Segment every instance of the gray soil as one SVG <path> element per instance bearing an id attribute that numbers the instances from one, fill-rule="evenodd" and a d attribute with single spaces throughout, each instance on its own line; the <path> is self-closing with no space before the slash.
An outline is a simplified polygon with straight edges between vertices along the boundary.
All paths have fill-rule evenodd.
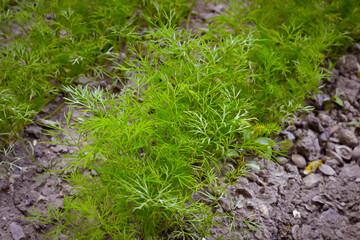
<path id="1" fill-rule="evenodd" d="M 213 228 L 214 235 L 226 239 L 289 239 L 301 240 L 314 239 L 341 239 L 360 240 L 360 126 L 353 122 L 360 122 L 360 80 L 358 76 L 360 57 L 360 47 L 356 45 L 350 48 L 332 71 L 333 75 L 323 90 L 323 94 L 316 95 L 314 100 L 307 100 L 308 104 L 315 107 L 314 111 L 300 118 L 281 132 L 279 140 L 289 139 L 296 146 L 288 152 L 288 157 L 279 157 L 279 164 L 261 159 L 254 159 L 263 167 L 261 171 L 248 172 L 246 177 L 238 179 L 236 183 L 228 187 L 228 195 L 223 197 L 213 210 L 241 219 L 251 216 L 250 220 L 256 222 L 262 227 L 262 231 L 252 232 L 247 235 L 243 232 L 226 233 L 231 224 L 230 220 L 219 217 L 215 219 L 221 225 Z M 41 233 L 51 227 L 23 220 L 29 215 L 27 211 L 34 208 L 44 211 L 49 203 L 61 207 L 63 203 L 63 198 L 68 192 L 68 187 L 58 174 L 47 175 L 28 155 L 20 143 L 15 148 L 15 155 L 10 155 L 9 159 L 16 157 L 22 157 L 10 171 L 0 178 L 0 240 L 41 239 Z M 34 157 L 43 167 L 56 166 L 51 169 L 60 169 L 65 164 L 60 156 L 73 153 L 75 149 L 54 144 L 44 143 L 52 140 L 46 133 L 46 128 L 41 124 L 46 116 L 50 114 L 64 101 L 60 94 L 55 100 L 48 104 L 35 119 L 35 123 L 26 127 L 22 135 L 25 144 Z M 204 30 L 208 27 L 203 21 L 224 10 L 220 4 L 210 4 L 205 6 L 200 3 L 195 8 L 190 27 Z M 306 175 L 302 172 L 308 164 L 320 159 L 324 162 L 314 173 Z M 64 120 L 64 114 L 68 109 L 64 106 L 47 120 Z M 236 230 L 247 229 L 248 225 L 236 219 L 233 223 Z M 342 99 L 343 106 L 336 104 L 333 100 L 335 95 Z M 108 81 L 102 81 L 99 86 L 111 88 Z M 211 205 L 211 200 L 201 197 L 201 201 Z M 75 117 L 80 113 L 75 112 Z"/>

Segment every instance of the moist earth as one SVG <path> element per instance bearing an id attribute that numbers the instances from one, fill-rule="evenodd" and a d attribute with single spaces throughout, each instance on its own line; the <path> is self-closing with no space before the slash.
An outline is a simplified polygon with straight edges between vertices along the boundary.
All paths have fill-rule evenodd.
<path id="1" fill-rule="evenodd" d="M 359 76 L 360 48 L 357 44 L 350 48 L 332 71 L 332 76 L 323 89 L 323 93 L 306 100 L 308 104 L 314 106 L 315 110 L 301 117 L 302 112 L 298 114 L 298 120 L 281 132 L 277 141 L 288 140 L 295 146 L 284 156 L 278 157 L 279 163 L 258 158 L 254 159 L 262 166 L 262 170 L 249 172 L 227 188 L 228 194 L 219 200 L 219 204 L 214 207 L 214 211 L 232 216 L 234 221 L 219 216 L 214 219 L 219 225 L 213 228 L 213 235 L 227 239 L 293 239 L 297 240 L 316 239 L 341 239 L 356 240 L 360 239 L 360 137 L 360 81 Z M 15 154 L 10 154 L 8 159 L 20 158 L 0 179 L 0 239 L 41 239 L 41 233 L 51 227 L 24 220 L 24 217 L 29 216 L 28 210 L 35 208 L 42 212 L 50 204 L 61 207 L 63 203 L 63 198 L 69 191 L 69 187 L 63 182 L 58 174 L 46 174 L 28 155 L 19 142 L 15 147 Z M 27 126 L 22 134 L 25 145 L 39 164 L 46 168 L 61 169 L 65 164 L 60 156 L 72 153 L 76 150 L 70 147 L 47 143 L 53 141 L 46 133 L 47 128 L 43 124 L 50 120 L 56 121 L 61 119 L 64 125 L 64 114 L 68 109 L 63 107 L 49 118 L 44 119 L 61 105 L 64 100 L 61 94 L 56 99 L 47 105 L 35 119 L 34 124 Z M 223 5 L 213 4 L 203 5 L 200 0 L 195 7 L 190 26 L 197 31 L 206 30 L 207 26 L 203 21 L 224 11 Z M 322 160 L 323 164 L 313 173 L 306 176 L 303 172 L 307 165 L 316 160 Z M 257 223 L 263 230 L 254 232 L 248 231 L 249 225 L 240 220 L 246 218 Z M 109 81 L 99 82 L 99 86 L 111 89 Z M 208 204 L 212 204 L 211 200 L 202 197 L 198 198 Z M 240 232 L 227 233 L 230 227 Z M 77 117 L 80 113 L 75 111 L 73 117 Z M 114 90 L 123 88 L 117 85 Z"/>

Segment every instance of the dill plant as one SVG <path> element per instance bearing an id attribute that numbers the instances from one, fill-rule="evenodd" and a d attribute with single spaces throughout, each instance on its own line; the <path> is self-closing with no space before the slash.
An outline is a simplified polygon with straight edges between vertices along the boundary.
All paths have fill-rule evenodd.
<path id="1" fill-rule="evenodd" d="M 61 87 L 72 85 L 79 76 L 86 76 L 95 80 L 107 76 L 114 79 L 114 84 L 121 79 L 118 73 L 108 68 L 111 63 L 117 59 L 119 51 L 127 41 L 133 41 L 135 37 L 134 31 L 150 23 L 149 15 L 156 17 L 158 22 L 151 22 L 151 25 L 167 21 L 165 15 L 172 11 L 180 13 L 175 16 L 178 22 L 188 10 L 188 0 L 174 1 L 138 0 L 134 1 L 124 0 L 87 1 L 83 0 L 69 1 L 48 1 L 42 0 L 20 1 L 8 1 L 2 0 L 0 7 L 0 57 L 0 105 L 2 109 L 0 113 L 0 149 L 5 149 L 18 140 L 24 127 L 31 122 L 36 114 L 61 91 Z M 157 10 L 155 15 L 153 9 Z"/>
<path id="2" fill-rule="evenodd" d="M 251 72 L 246 61 L 246 51 L 236 47 L 251 45 L 251 37 L 237 37 L 215 45 L 200 38 L 194 38 L 185 32 L 170 27 L 147 33 L 142 41 L 129 48 L 131 53 L 137 57 L 118 67 L 132 78 L 134 84 L 126 89 L 118 96 L 95 89 L 83 88 L 65 88 L 70 94 L 69 100 L 72 105 L 90 113 L 91 118 L 83 118 L 76 124 L 72 126 L 83 137 L 75 146 L 82 146 L 69 162 L 69 168 L 75 172 L 67 179 L 73 187 L 73 195 L 67 198 L 63 211 L 49 210 L 47 218 L 38 213 L 36 218 L 44 223 L 51 222 L 54 214 L 57 216 L 56 226 L 48 236 L 58 232 L 77 238 L 84 237 L 98 239 L 109 236 L 114 239 L 123 238 L 137 238 L 150 239 L 171 233 L 168 237 L 195 238 L 210 236 L 213 214 L 210 207 L 200 202 L 192 202 L 192 195 L 199 190 L 207 194 L 211 194 L 204 189 L 216 189 L 213 198 L 214 205 L 225 192 L 226 186 L 218 186 L 218 176 L 209 174 L 229 157 L 229 151 L 236 151 L 236 157 L 257 152 L 270 158 L 273 153 L 270 148 L 276 144 L 269 138 L 261 138 L 252 134 L 252 127 L 256 121 L 250 118 L 247 109 L 251 109 L 251 104 L 247 99 L 243 98 L 238 84 L 233 80 L 246 78 Z M 97 171 L 95 175 L 85 174 L 80 170 L 85 168 Z M 69 223 L 76 223 L 74 227 L 68 228 Z M 143 51 L 146 45 L 146 56 Z"/>
<path id="3" fill-rule="evenodd" d="M 320 81 L 328 78 L 330 73 L 324 66 L 325 57 L 332 62 L 338 56 L 339 50 L 349 47 L 353 42 L 352 38 L 359 38 L 360 23 L 359 19 L 360 3 L 352 0 L 346 1 L 296 1 L 292 0 L 280 1 L 272 0 L 240 1 L 230 0 L 228 12 L 215 18 L 207 37 L 218 41 L 229 36 L 252 33 L 254 40 L 253 48 L 249 49 L 251 66 L 254 71 L 254 75 L 251 79 L 251 88 L 246 89 L 243 93 L 253 95 L 252 100 L 256 106 L 257 117 L 266 122 L 289 120 L 294 112 L 304 109 L 303 102 L 304 97 L 310 96 L 310 92 L 317 93 Z"/>
<path id="4" fill-rule="evenodd" d="M 72 106 L 90 114 L 90 118 L 81 118 L 71 124 L 71 111 L 67 118 L 67 129 L 56 128 L 62 133 L 72 136 L 79 134 L 80 138 L 69 141 L 57 137 L 60 144 L 72 145 L 80 148 L 74 155 L 68 156 L 69 164 L 65 171 L 70 172 L 65 178 L 73 188 L 71 194 L 65 198 L 64 209 L 50 208 L 44 215 L 36 210 L 30 212 L 36 216 L 29 218 L 56 225 L 46 236 L 50 238 L 62 234 L 74 239 L 135 239 L 152 239 L 167 238 L 200 239 L 211 235 L 212 219 L 218 213 L 212 213 L 211 209 L 225 193 L 226 184 L 222 184 L 215 170 L 221 174 L 223 161 L 233 160 L 246 171 L 246 156 L 257 155 L 273 160 L 275 142 L 272 138 L 280 128 L 280 124 L 286 122 L 295 111 L 305 109 L 302 105 L 304 96 L 308 96 L 310 91 L 316 92 L 320 81 L 329 75 L 322 65 L 326 50 L 330 52 L 340 46 L 346 46 L 348 39 L 336 25 L 340 18 L 334 7 L 339 2 L 335 1 L 327 7 L 319 2 L 299 5 L 294 1 L 287 1 L 288 5 L 270 4 L 274 1 L 254 1 L 251 6 L 246 0 L 241 5 L 236 1 L 230 1 L 229 12 L 217 18 L 204 36 L 192 36 L 189 32 L 174 28 L 172 24 L 164 24 L 139 36 L 136 41 L 129 44 L 128 52 L 133 58 L 123 61 L 117 68 L 132 85 L 126 86 L 119 95 L 97 89 L 65 87 L 69 95 L 68 101 Z M 196 191 L 206 196 L 213 202 L 209 207 L 191 198 Z M 238 169 L 228 174 L 231 182 L 244 172 Z M 169 20 L 175 13 L 170 9 L 164 19 Z M 317 24 L 317 29 L 306 19 L 313 19 Z M 254 227 L 247 219 L 236 219 Z M 324 18 L 313 18 L 318 13 L 324 13 Z M 348 19 L 356 10 L 343 15 Z M 231 212 L 225 214 L 231 219 L 235 218 Z M 158 18 L 151 23 L 163 22 Z M 71 127 L 75 130 L 75 135 L 70 132 Z"/>

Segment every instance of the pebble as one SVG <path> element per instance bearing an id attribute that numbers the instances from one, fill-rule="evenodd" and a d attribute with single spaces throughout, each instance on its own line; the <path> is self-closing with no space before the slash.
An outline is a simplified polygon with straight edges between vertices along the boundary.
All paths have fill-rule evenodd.
<path id="1" fill-rule="evenodd" d="M 40 138 L 41 133 L 41 129 L 40 127 L 35 125 L 30 125 L 32 126 L 28 126 L 26 130 L 26 132 L 27 132 L 34 137 L 38 139 Z"/>
<path id="2" fill-rule="evenodd" d="M 348 178 L 356 178 L 360 176 L 360 167 L 357 165 L 346 164 L 341 170 L 341 176 Z"/>
<path id="3" fill-rule="evenodd" d="M 238 188 L 236 191 L 236 192 L 246 198 L 253 198 L 253 194 L 251 190 L 248 190 L 244 188 Z"/>
<path id="4" fill-rule="evenodd" d="M 40 195 L 37 200 L 36 202 L 39 202 L 37 203 L 42 202 L 46 202 L 48 199 L 45 197 L 41 195 Z"/>
<path id="5" fill-rule="evenodd" d="M 285 157 L 278 157 L 277 159 L 279 164 L 282 165 L 283 165 L 288 162 L 288 159 Z"/>
<path id="6" fill-rule="evenodd" d="M 328 131 L 324 131 L 326 132 L 321 133 L 319 137 L 319 140 L 325 142 L 329 140 L 330 134 Z"/>
<path id="7" fill-rule="evenodd" d="M 302 155 L 298 154 L 293 154 L 291 157 L 292 162 L 299 168 L 305 168 L 306 166 L 306 161 L 304 157 Z"/>
<path id="8" fill-rule="evenodd" d="M 354 132 L 350 130 L 346 129 L 340 129 L 339 134 L 339 139 L 341 143 L 350 147 L 355 147 L 359 143 L 357 138 Z"/>
<path id="9" fill-rule="evenodd" d="M 25 206 L 30 206 L 34 204 L 35 202 L 35 200 L 33 199 L 27 199 L 29 200 L 25 200 Z"/>
<path id="10" fill-rule="evenodd" d="M 68 148 L 65 146 L 60 145 L 56 145 L 56 146 L 51 147 L 51 151 L 52 150 L 57 153 L 66 153 L 68 152 Z"/>
<path id="11" fill-rule="evenodd" d="M 293 214 L 294 218 L 299 218 L 297 219 L 301 218 L 301 213 L 295 209 L 294 211 L 293 209 Z"/>
<path id="12" fill-rule="evenodd" d="M 295 240 L 300 240 L 299 235 L 299 229 L 300 231 L 299 227 L 300 229 L 299 225 L 294 225 L 291 230 L 292 235 Z"/>
<path id="13" fill-rule="evenodd" d="M 341 146 L 336 146 L 335 149 L 338 155 L 344 160 L 350 160 L 352 156 L 352 149 L 347 146 L 343 145 L 339 145 Z"/>
<path id="14" fill-rule="evenodd" d="M 360 160 L 360 145 L 358 146 L 356 146 L 353 150 L 351 154 L 352 155 L 352 159 L 355 160 Z"/>
<path id="15" fill-rule="evenodd" d="M 225 212 L 231 212 L 233 210 L 232 205 L 230 201 L 225 199 L 226 198 L 220 198 L 222 199 L 218 199 L 220 200 L 218 201 L 220 205 Z"/>
<path id="16" fill-rule="evenodd" d="M 322 218 L 326 221 L 332 223 L 336 223 L 338 220 L 340 216 L 337 211 L 333 210 L 334 209 L 330 209 L 326 211 L 321 214 L 321 218 Z"/>
<path id="17" fill-rule="evenodd" d="M 313 161 L 318 159 L 320 155 L 320 151 L 321 149 L 319 143 L 318 137 L 317 136 L 313 131 L 309 130 L 308 130 L 305 135 L 297 144 L 296 148 L 299 154 L 301 154 L 306 157 L 309 161 Z"/>
<path id="18" fill-rule="evenodd" d="M 306 189 L 307 188 L 311 188 L 315 187 L 322 181 L 322 177 L 320 175 L 316 174 L 311 174 L 303 178 L 304 184 Z"/>
<path id="19" fill-rule="evenodd" d="M 267 205 L 262 204 L 259 208 L 259 210 L 262 216 L 266 218 L 270 217 L 269 216 L 269 211 L 267 207 L 265 206 Z"/>
<path id="20" fill-rule="evenodd" d="M 338 231 L 337 229 L 336 234 L 339 238 L 344 239 L 344 237 L 343 233 L 339 230 Z"/>
<path id="21" fill-rule="evenodd" d="M 256 180 L 257 182 L 258 178 L 253 172 L 247 172 L 246 174 L 245 172 L 245 177 L 251 181 L 255 182 Z"/>
<path id="22" fill-rule="evenodd" d="M 25 239 L 25 235 L 23 230 L 22 227 L 15 222 L 12 222 L 10 225 L 10 229 L 14 240 L 21 240 Z"/>
<path id="23" fill-rule="evenodd" d="M 339 163 L 337 164 L 343 165 L 344 162 L 343 161 L 341 157 L 342 156 L 340 156 L 335 152 L 331 150 L 327 149 L 326 150 L 326 155 L 331 158 L 334 159 Z"/>
<path id="24" fill-rule="evenodd" d="M 335 173 L 336 173 L 334 169 L 329 166 L 325 164 L 323 164 L 319 167 L 319 171 L 325 175 L 330 176 L 335 175 Z"/>
<path id="25" fill-rule="evenodd" d="M 326 115 L 328 114 L 324 112 L 320 112 L 318 116 L 319 119 L 321 123 L 324 127 L 330 127 L 333 121 L 329 115 Z"/>

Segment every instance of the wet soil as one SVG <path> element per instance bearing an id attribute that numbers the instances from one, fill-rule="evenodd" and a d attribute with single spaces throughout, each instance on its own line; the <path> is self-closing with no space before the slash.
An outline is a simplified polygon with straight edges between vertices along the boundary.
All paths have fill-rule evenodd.
<path id="1" fill-rule="evenodd" d="M 261 226 L 262 231 L 252 232 L 247 235 L 242 231 L 227 234 L 229 227 L 233 226 L 238 230 L 249 228 L 242 221 L 236 220 L 232 221 L 221 217 L 214 219 L 221 224 L 213 229 L 214 235 L 226 239 L 291 239 L 299 240 L 314 239 L 344 239 L 353 240 L 360 239 L 360 143 L 360 79 L 358 74 L 360 61 L 360 45 L 353 45 L 332 71 L 333 75 L 323 90 L 323 94 L 316 95 L 313 100 L 307 99 L 308 104 L 314 106 L 314 111 L 300 118 L 281 132 L 279 140 L 289 139 L 296 146 L 288 152 L 288 157 L 279 157 L 279 163 L 259 159 L 255 159 L 263 167 L 261 171 L 248 172 L 246 177 L 238 179 L 235 184 L 228 186 L 228 195 L 223 197 L 214 209 L 221 214 L 225 213 L 239 219 L 250 217 Z M 12 168 L 0 178 L 0 239 L 41 239 L 41 231 L 46 231 L 49 227 L 24 220 L 29 210 L 34 208 L 44 211 L 48 204 L 62 206 L 64 197 L 68 192 L 68 187 L 58 174 L 47 175 L 29 156 L 19 142 L 10 158 L 21 157 Z M 45 142 L 53 140 L 46 133 L 46 128 L 41 124 L 45 118 L 61 105 L 64 100 L 61 94 L 55 100 L 48 104 L 36 118 L 34 124 L 27 126 L 22 134 L 25 144 L 38 163 L 46 168 L 54 165 L 53 169 L 60 169 L 65 164 L 62 155 L 74 153 L 75 149 Z M 195 6 L 190 25 L 196 31 L 205 30 L 207 26 L 205 20 L 225 10 L 220 4 L 204 5 L 200 2 Z M 68 111 L 65 105 L 47 120 L 64 122 L 64 114 Z M 311 174 L 305 175 L 304 170 L 307 165 L 320 159 L 324 163 Z M 109 82 L 104 81 L 99 85 L 111 89 Z M 210 205 L 209 199 L 201 199 Z M 74 117 L 78 116 L 79 112 L 75 112 Z"/>

